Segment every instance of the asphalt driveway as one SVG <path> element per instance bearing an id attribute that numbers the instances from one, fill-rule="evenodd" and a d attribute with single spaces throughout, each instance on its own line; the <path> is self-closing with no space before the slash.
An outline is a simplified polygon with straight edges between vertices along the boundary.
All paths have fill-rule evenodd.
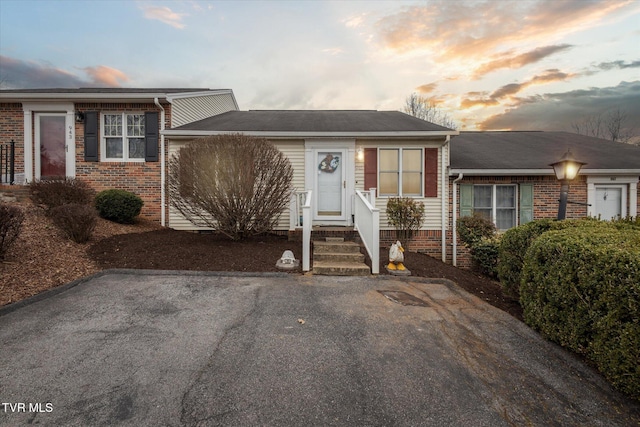
<path id="1" fill-rule="evenodd" d="M 166 426 L 250 425 L 485 426 L 640 426 L 640 405 L 618 394 L 594 371 L 562 349 L 544 340 L 517 320 L 447 282 L 435 283 L 414 279 L 358 278 L 282 275 L 248 276 L 112 271 L 25 305 L 0 309 L 0 426 L 25 424 L 95 426 L 109 425 Z M 405 306 L 385 298 L 378 290 L 402 291 L 425 302 L 427 306 Z"/>

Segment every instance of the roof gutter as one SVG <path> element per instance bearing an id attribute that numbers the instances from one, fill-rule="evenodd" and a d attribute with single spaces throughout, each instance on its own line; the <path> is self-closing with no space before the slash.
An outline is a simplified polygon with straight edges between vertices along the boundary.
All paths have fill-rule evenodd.
<path id="1" fill-rule="evenodd" d="M 175 130 L 168 129 L 163 132 L 166 136 L 170 136 L 173 139 L 192 139 L 198 137 L 221 135 L 226 135 L 236 133 L 241 133 L 253 136 L 277 139 L 282 138 L 282 139 L 323 138 L 354 138 L 359 137 L 382 138 L 397 137 L 419 139 L 443 136 L 449 137 L 454 134 L 450 132 L 440 131 L 393 131 L 385 132 L 355 131 L 341 132 L 337 131 L 333 132 L 307 132 L 285 131 L 211 131 L 195 130 L 191 131 Z"/>
<path id="2" fill-rule="evenodd" d="M 470 176 L 527 176 L 531 175 L 538 176 L 555 176 L 552 168 L 538 169 L 472 169 L 452 168 L 449 172 L 449 176 L 455 176 L 460 174 L 464 174 Z M 635 175 L 640 174 L 640 169 L 580 169 L 580 175 Z"/>
<path id="3" fill-rule="evenodd" d="M 458 177 L 452 182 L 453 186 L 452 193 L 453 191 L 453 204 L 452 227 L 452 262 L 453 266 L 457 266 L 457 183 L 464 178 L 464 173 L 459 173 Z"/>
<path id="4" fill-rule="evenodd" d="M 161 132 L 160 136 L 161 152 L 161 181 L 160 185 L 161 191 L 161 226 L 165 226 L 166 219 L 165 216 L 165 204 L 166 206 L 165 192 L 165 137 L 162 131 L 165 129 L 165 110 L 160 103 L 157 96 L 154 100 L 155 105 L 161 109 Z"/>

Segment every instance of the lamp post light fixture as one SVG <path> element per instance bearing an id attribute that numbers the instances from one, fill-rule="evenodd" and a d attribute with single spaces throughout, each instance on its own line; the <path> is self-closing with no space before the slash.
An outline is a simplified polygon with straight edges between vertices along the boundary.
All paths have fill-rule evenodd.
<path id="1" fill-rule="evenodd" d="M 549 165 L 553 167 L 556 178 L 560 181 L 561 185 L 559 206 L 557 218 L 559 220 L 564 220 L 566 216 L 566 208 L 568 200 L 569 182 L 576 178 L 582 166 L 583 166 L 587 163 L 585 163 L 575 160 L 569 148 L 560 160 Z"/>

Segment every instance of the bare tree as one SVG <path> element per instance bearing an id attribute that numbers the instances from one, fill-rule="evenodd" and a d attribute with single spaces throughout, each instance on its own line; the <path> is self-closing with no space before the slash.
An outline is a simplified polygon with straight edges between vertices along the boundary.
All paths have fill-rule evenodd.
<path id="1" fill-rule="evenodd" d="M 169 162 L 169 192 L 172 205 L 189 220 L 197 225 L 210 227 L 224 234 L 235 241 L 269 231 L 274 229 L 280 215 L 288 203 L 292 189 L 291 185 L 293 170 L 289 160 L 272 144 L 263 138 L 256 138 L 240 134 L 235 134 L 201 138 L 191 142 L 179 150 L 178 155 L 173 156 Z"/>
<path id="2" fill-rule="evenodd" d="M 627 113 L 619 108 L 587 116 L 579 121 L 570 124 L 575 133 L 606 139 L 616 142 L 628 143 L 632 138 L 634 133 L 634 129 L 625 125 L 629 118 Z"/>
<path id="3" fill-rule="evenodd" d="M 414 93 L 405 99 L 405 104 L 403 111 L 408 114 L 426 121 L 433 123 L 452 129 L 457 129 L 458 125 L 454 120 L 435 103 L 433 99 L 427 98 Z"/>

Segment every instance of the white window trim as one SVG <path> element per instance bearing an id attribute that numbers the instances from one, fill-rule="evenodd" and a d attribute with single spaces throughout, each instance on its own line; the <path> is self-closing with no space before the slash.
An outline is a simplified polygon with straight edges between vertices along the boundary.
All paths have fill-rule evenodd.
<path id="1" fill-rule="evenodd" d="M 515 219 L 513 227 L 517 227 L 519 223 L 519 186 L 516 184 L 492 184 L 489 183 L 485 184 L 474 184 L 474 192 L 476 186 L 492 186 L 492 208 L 491 219 L 493 223 L 497 227 L 497 193 L 497 187 L 512 187 L 515 189 L 514 194 L 514 203 Z M 477 209 L 474 202 L 473 204 L 473 210 Z M 508 229 L 498 229 L 500 231 L 504 231 Z M 475 192 L 474 194 L 474 200 L 475 198 Z"/>
<path id="2" fill-rule="evenodd" d="M 101 162 L 116 162 L 139 163 L 145 162 L 145 158 L 136 158 L 130 159 L 129 157 L 128 142 L 125 150 L 124 140 L 129 138 L 126 135 L 126 115 L 140 115 L 144 116 L 146 112 L 132 111 L 106 111 L 101 113 L 100 122 L 100 146 Z M 123 120 L 122 124 L 123 128 L 123 158 L 112 158 L 106 157 L 106 147 L 105 124 L 105 115 L 118 115 L 122 116 Z"/>
<path id="3" fill-rule="evenodd" d="M 425 184 L 424 186 L 425 176 L 425 164 L 424 155 L 425 157 L 424 147 L 413 147 L 409 146 L 405 147 L 398 147 L 378 147 L 377 158 L 377 173 L 378 187 L 381 187 L 380 173 L 382 172 L 380 166 L 381 154 L 379 153 L 383 150 L 398 150 L 398 194 L 394 195 L 380 194 L 382 189 L 378 188 L 378 192 L 377 197 L 382 198 L 394 198 L 398 197 L 419 198 L 424 198 Z M 402 174 L 403 170 L 402 159 L 402 153 L 404 149 L 411 150 L 419 150 L 421 154 L 420 185 L 420 193 L 418 194 L 402 195 Z"/>

